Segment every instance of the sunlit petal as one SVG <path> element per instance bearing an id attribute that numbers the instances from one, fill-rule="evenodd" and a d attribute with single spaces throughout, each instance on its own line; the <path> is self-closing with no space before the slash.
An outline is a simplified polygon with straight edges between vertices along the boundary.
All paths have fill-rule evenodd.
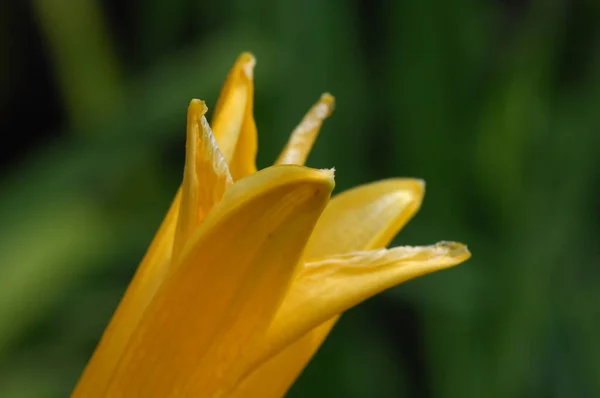
<path id="1" fill-rule="evenodd" d="M 226 193 L 222 201 L 193 235 L 182 253 L 180 263 L 173 270 L 146 311 L 140 324 L 131 338 L 106 394 L 112 396 L 167 397 L 182 396 L 208 396 L 227 385 L 228 380 L 243 370 L 246 351 L 264 331 L 281 301 L 316 222 L 327 202 L 333 186 L 333 178 L 330 172 L 294 166 L 281 166 L 263 170 L 233 185 Z"/>
<path id="2" fill-rule="evenodd" d="M 253 71 L 256 61 L 253 55 L 249 53 L 243 53 L 237 60 L 228 76 L 214 111 L 211 123 L 214 134 L 222 153 L 229 164 L 230 171 L 235 181 L 236 180 L 256 172 L 257 132 L 253 114 L 253 97 L 254 93 L 253 78 Z"/>
<path id="3" fill-rule="evenodd" d="M 226 162 L 213 136 L 212 132 L 204 115 L 208 109 L 201 100 L 192 100 L 188 109 L 186 151 L 186 156 L 180 209 L 174 245 L 174 252 L 179 253 L 189 236 L 200 224 L 214 206 L 220 202 L 227 187 L 232 184 L 232 179 Z"/>
<path id="4" fill-rule="evenodd" d="M 390 249 L 383 249 L 345 254 L 306 264 L 300 271 L 270 327 L 267 336 L 267 344 L 276 350 L 297 339 L 315 327 L 370 297 L 384 290 L 411 279 L 461 263 L 470 257 L 468 249 L 460 243 L 442 242 L 435 245 L 420 247 L 398 247 Z"/>
<path id="5" fill-rule="evenodd" d="M 294 164 L 303 165 L 305 162 L 316 139 L 323 122 L 326 118 L 330 116 L 334 108 L 335 98 L 326 92 L 321 97 L 317 103 L 309 110 L 300 123 L 293 131 L 285 147 L 276 162 L 276 164 Z"/>
<path id="6" fill-rule="evenodd" d="M 308 260 L 320 258 L 351 251 L 379 248 L 387 245 L 404 225 L 412 218 L 419 208 L 423 199 L 425 186 L 423 180 L 406 178 L 398 178 L 379 181 L 357 187 L 344 192 L 334 197 L 317 225 L 309 243 L 306 256 Z"/>
<path id="7" fill-rule="evenodd" d="M 424 194 L 424 181 L 415 179 L 389 179 L 368 184 L 343 192 L 332 199 L 320 219 L 309 242 L 305 256 L 309 258 L 327 257 L 334 254 L 385 247 L 402 227 L 409 221 L 419 208 Z M 232 397 L 246 397 L 250 396 L 277 397 L 284 395 L 325 339 L 337 321 L 338 314 L 328 320 L 285 348 L 279 353 L 257 368 L 232 392 Z"/>

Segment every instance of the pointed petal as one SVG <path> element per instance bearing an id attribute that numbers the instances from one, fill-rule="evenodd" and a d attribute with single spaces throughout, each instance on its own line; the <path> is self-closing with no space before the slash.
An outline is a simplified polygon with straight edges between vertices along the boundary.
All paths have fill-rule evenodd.
<path id="1" fill-rule="evenodd" d="M 178 254 L 192 232 L 197 228 L 214 206 L 220 202 L 227 187 L 232 184 L 232 179 L 226 162 L 213 136 L 212 132 L 204 115 L 207 110 L 205 103 L 196 99 L 191 101 L 188 109 L 186 155 L 181 203 L 173 251 Z"/>
<path id="2" fill-rule="evenodd" d="M 253 97 L 254 93 L 253 78 L 253 71 L 256 61 L 253 55 L 249 53 L 243 53 L 238 58 L 227 78 L 214 111 L 211 125 L 218 144 L 229 165 L 232 176 L 236 180 L 256 172 L 257 133 L 253 113 Z"/>
<path id="3" fill-rule="evenodd" d="M 146 397 L 211 396 L 228 383 L 229 379 L 244 372 L 248 348 L 254 346 L 258 337 L 262 337 L 290 282 L 307 241 L 317 220 L 326 204 L 333 186 L 333 175 L 329 172 L 294 166 L 280 166 L 266 169 L 234 184 L 226 192 L 222 201 L 209 215 L 185 246 L 178 265 L 174 267 L 145 313 L 140 325 L 131 338 L 125 354 L 122 358 L 108 390 L 101 396 L 142 396 Z"/>
<path id="4" fill-rule="evenodd" d="M 471 257 L 468 249 L 460 243 L 448 242 L 441 242 L 435 245 L 420 247 L 400 247 L 353 253 L 337 256 L 306 264 L 295 279 L 282 305 L 267 332 L 268 345 L 276 351 L 299 338 L 315 327 L 372 296 L 384 290 L 411 279 L 461 263 Z"/>
<path id="5" fill-rule="evenodd" d="M 146 307 L 150 302 L 168 271 L 172 255 L 180 251 L 191 233 L 201 223 L 213 206 L 220 201 L 227 186 L 231 184 L 232 180 L 223 156 L 220 152 L 204 116 L 207 109 L 202 101 L 192 100 L 188 109 L 186 156 L 186 164 L 183 183 L 164 221 L 105 332 L 74 393 L 89 397 L 90 391 L 101 390 L 101 386 L 106 386 L 111 374 L 131 335 L 138 324 Z"/>
<path id="6" fill-rule="evenodd" d="M 303 165 L 305 162 L 316 139 L 323 122 L 326 118 L 330 116 L 334 108 L 334 97 L 327 93 L 324 93 L 317 103 L 312 107 L 292 133 L 286 145 L 275 164 L 294 164 Z"/>
<path id="7" fill-rule="evenodd" d="M 424 181 L 415 179 L 389 179 L 368 184 L 343 192 L 332 199 L 317 224 L 309 242 L 305 258 L 321 258 L 340 253 L 385 247 L 403 226 L 409 221 L 419 208 L 424 194 Z M 336 315 L 288 346 L 282 351 L 260 366 L 233 391 L 232 397 L 246 397 L 250 396 L 273 397 L 283 396 L 320 346 L 340 316 Z"/>
<path id="8" fill-rule="evenodd" d="M 181 197 L 181 189 L 179 189 L 161 225 L 137 270 L 101 339 L 92 357 L 88 363 L 72 395 L 73 398 L 100 397 L 107 386 L 122 354 L 133 332 L 137 326 L 146 308 L 151 301 L 168 271 L 170 263 Z"/>
<path id="9" fill-rule="evenodd" d="M 424 194 L 424 184 L 422 180 L 397 178 L 373 182 L 344 192 L 334 197 L 319 221 L 312 236 L 307 249 L 307 260 L 312 260 L 356 250 L 363 250 L 383 247 L 389 243 L 398 232 L 414 215 L 420 207 Z"/>

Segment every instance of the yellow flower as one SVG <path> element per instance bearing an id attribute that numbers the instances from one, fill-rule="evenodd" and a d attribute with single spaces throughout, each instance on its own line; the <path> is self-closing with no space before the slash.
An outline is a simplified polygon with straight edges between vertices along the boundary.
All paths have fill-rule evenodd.
<path id="1" fill-rule="evenodd" d="M 352 189 L 329 199 L 334 186 L 333 171 L 302 167 L 323 121 L 333 110 L 333 98 L 326 93 L 305 115 L 273 167 L 256 171 L 257 134 L 253 116 L 253 55 L 242 53 L 229 74 L 213 115 L 212 131 L 204 116 L 207 109 L 202 101 L 193 100 L 188 108 L 186 156 L 183 182 L 165 218 L 72 395 L 85 398 L 104 397 L 282 397 L 327 336 L 341 313 L 371 296 L 406 280 L 460 263 L 471 256 L 465 246 L 445 241 L 432 246 L 384 248 L 419 208 L 425 189 L 421 179 L 388 179 Z"/>

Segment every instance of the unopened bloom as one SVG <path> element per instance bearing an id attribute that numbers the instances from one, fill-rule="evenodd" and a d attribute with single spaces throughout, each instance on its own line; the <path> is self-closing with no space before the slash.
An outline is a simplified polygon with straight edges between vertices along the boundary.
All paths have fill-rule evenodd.
<path id="1" fill-rule="evenodd" d="M 371 296 L 406 280 L 460 263 L 471 256 L 464 245 L 445 241 L 431 246 L 384 248 L 417 211 L 424 195 L 424 182 L 416 179 L 388 179 L 352 189 L 329 199 L 334 186 L 333 171 L 312 169 L 303 166 L 324 119 L 333 111 L 333 97 L 325 93 L 300 122 L 274 166 L 256 171 L 257 134 L 253 114 L 253 55 L 242 53 L 229 74 L 212 118 L 212 131 L 204 115 L 208 110 L 202 101 L 192 100 L 188 110 L 186 156 L 183 181 L 165 218 L 74 391 L 73 397 L 89 398 L 100 397 L 282 397 L 326 337 L 342 312 Z"/>

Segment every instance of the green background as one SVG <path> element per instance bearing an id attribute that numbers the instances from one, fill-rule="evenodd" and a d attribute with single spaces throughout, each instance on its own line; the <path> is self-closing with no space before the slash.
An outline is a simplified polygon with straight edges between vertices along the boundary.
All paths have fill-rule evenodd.
<path id="1" fill-rule="evenodd" d="M 212 108 L 230 66 L 241 51 L 250 50 L 257 56 L 255 113 L 259 132 L 259 166 L 264 167 L 274 160 L 294 126 L 324 90 L 337 96 L 334 116 L 326 122 L 308 164 L 314 167 L 336 167 L 337 192 L 362 183 L 392 176 L 414 176 L 427 180 L 427 195 L 419 215 L 397 237 L 394 244 L 429 244 L 443 239 L 467 242 L 474 257 L 461 266 L 400 285 L 348 312 L 291 391 L 289 397 L 600 397 L 600 124 L 600 3 L 596 0 L 499 0 L 247 1 L 153 0 L 149 1 L 37 0 L 28 2 L 3 2 L 0 6 L 0 70 L 3 172 L 0 187 L 0 397 L 65 397 L 70 392 L 166 210 L 182 175 L 186 108 L 191 98 L 202 98 Z"/>

